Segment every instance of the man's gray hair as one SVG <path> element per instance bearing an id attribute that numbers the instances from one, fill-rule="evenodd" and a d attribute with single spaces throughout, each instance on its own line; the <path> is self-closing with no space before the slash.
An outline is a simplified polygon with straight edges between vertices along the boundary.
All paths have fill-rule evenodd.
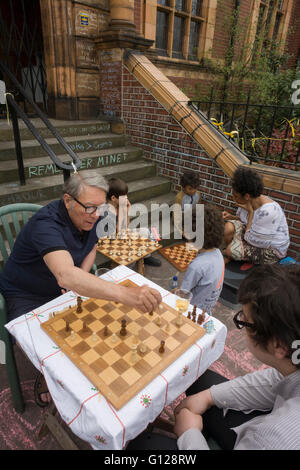
<path id="1" fill-rule="evenodd" d="M 92 186 L 101 189 L 107 193 L 109 186 L 105 178 L 99 174 L 100 173 L 94 170 L 85 171 L 80 173 L 73 173 L 63 185 L 63 194 L 67 193 L 71 196 L 77 198 L 83 190 L 85 186 Z"/>

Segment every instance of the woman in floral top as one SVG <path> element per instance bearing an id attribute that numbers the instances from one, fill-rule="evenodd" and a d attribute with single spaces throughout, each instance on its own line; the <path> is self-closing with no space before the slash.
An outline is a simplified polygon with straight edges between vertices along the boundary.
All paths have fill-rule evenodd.
<path id="1" fill-rule="evenodd" d="M 230 259 L 239 260 L 250 261 L 255 264 L 268 264 L 275 263 L 286 256 L 290 241 L 288 227 L 285 215 L 280 205 L 267 196 L 262 193 L 264 189 L 262 179 L 256 171 L 250 168 L 240 167 L 234 172 L 232 184 L 233 192 L 233 198 L 238 207 L 236 217 L 227 212 L 223 212 L 223 217 L 225 221 L 225 232 L 224 236 L 226 247 L 223 254 Z"/>

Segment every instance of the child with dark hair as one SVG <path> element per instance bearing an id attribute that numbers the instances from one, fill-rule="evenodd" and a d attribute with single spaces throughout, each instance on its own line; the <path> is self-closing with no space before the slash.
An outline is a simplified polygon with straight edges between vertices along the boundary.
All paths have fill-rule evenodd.
<path id="1" fill-rule="evenodd" d="M 224 233 L 224 240 L 226 244 L 226 248 L 223 253 L 229 259 L 249 261 L 255 264 L 270 264 L 275 263 L 286 256 L 289 243 L 289 231 L 285 215 L 280 205 L 267 196 L 263 194 L 264 187 L 263 182 L 258 172 L 251 168 L 247 168 L 240 166 L 234 173 L 232 182 L 233 198 L 238 207 L 236 216 L 223 211 L 223 217 L 226 222 Z"/>
<path id="2" fill-rule="evenodd" d="M 128 186 L 126 182 L 119 178 L 115 177 L 108 180 L 109 187 L 107 195 L 108 204 L 113 206 L 116 217 L 116 232 L 128 229 L 129 223 L 129 213 L 130 203 L 128 197 Z"/>
<path id="3" fill-rule="evenodd" d="M 210 313 L 215 305 L 219 297 L 222 290 L 224 275 L 224 260 L 221 252 L 219 248 L 223 241 L 224 227 L 224 223 L 221 212 L 215 207 L 211 205 L 204 205 L 204 240 L 203 247 L 198 251 L 198 255 L 190 264 L 184 277 L 181 288 L 191 291 L 193 295 L 190 303 Z M 193 231 L 196 232 L 196 206 L 193 210 Z"/>
<path id="4" fill-rule="evenodd" d="M 188 170 L 186 170 L 183 174 L 180 179 L 180 184 L 182 189 L 176 196 L 175 203 L 180 204 L 184 211 L 184 205 L 189 204 L 193 205 L 200 203 L 201 196 L 199 189 L 198 191 L 199 185 L 199 177 L 198 173 Z"/>
<path id="5" fill-rule="evenodd" d="M 108 218 L 107 222 L 112 230 L 113 234 L 120 232 L 129 228 L 129 210 L 131 205 L 128 196 L 128 186 L 126 182 L 119 178 L 115 177 L 108 180 L 109 186 L 107 194 L 108 204 L 112 206 L 108 213 Z M 161 265 L 161 261 L 151 255 L 147 255 L 144 259 L 144 263 L 151 266 L 158 267 Z M 145 229 L 146 236 L 150 237 L 151 235 L 149 230 Z"/>
<path id="6" fill-rule="evenodd" d="M 180 183 L 182 190 L 177 194 L 175 199 L 174 220 L 175 229 L 177 229 L 178 233 L 184 235 L 182 228 L 182 214 L 184 211 L 192 209 L 196 204 L 201 204 L 201 197 L 199 189 L 199 174 L 190 170 L 185 170 L 180 179 Z"/>
<path id="7" fill-rule="evenodd" d="M 127 196 L 128 194 L 128 187 L 127 183 L 123 180 L 119 178 L 115 177 L 109 179 L 108 184 L 109 182 L 109 187 L 107 195 L 108 200 L 113 203 L 115 203 L 117 199 L 118 200 L 120 196 Z"/>
<path id="8" fill-rule="evenodd" d="M 238 299 L 243 308 L 233 318 L 235 326 L 243 332 L 249 351 L 268 367 L 230 380 L 210 370 L 206 371 L 187 391 L 187 397 L 175 409 L 175 425 L 174 430 L 178 441 L 165 436 L 154 434 L 143 434 L 132 442 L 128 449 L 154 449 L 205 450 L 209 449 L 206 439 L 212 438 L 223 450 L 300 450 L 300 269 L 300 265 L 262 265 L 253 269 L 242 282 L 239 290 Z"/>

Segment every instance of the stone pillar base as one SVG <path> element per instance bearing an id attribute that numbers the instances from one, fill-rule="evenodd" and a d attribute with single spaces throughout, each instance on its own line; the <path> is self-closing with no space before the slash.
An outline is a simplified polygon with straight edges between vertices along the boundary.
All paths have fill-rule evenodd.
<path id="1" fill-rule="evenodd" d="M 102 33 L 100 37 L 95 40 L 98 50 L 106 50 L 116 48 L 128 49 L 141 50 L 147 50 L 153 45 L 154 41 L 145 38 L 139 35 L 135 31 L 123 30 L 109 30 Z"/>

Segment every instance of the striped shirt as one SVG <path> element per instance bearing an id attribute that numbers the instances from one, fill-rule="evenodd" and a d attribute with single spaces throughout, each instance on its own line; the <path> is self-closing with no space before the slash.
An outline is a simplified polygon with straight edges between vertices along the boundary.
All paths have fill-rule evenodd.
<path id="1" fill-rule="evenodd" d="M 248 413 L 254 410 L 270 411 L 270 413 L 256 417 L 232 430 L 236 431 L 237 437 L 234 448 L 236 450 L 300 450 L 300 369 L 285 377 L 272 367 L 246 375 L 211 387 L 210 390 L 216 406 L 224 409 L 224 414 L 230 409 L 241 411 Z M 179 450 L 209 449 L 206 440 L 198 429 L 188 429 L 177 441 Z"/>

